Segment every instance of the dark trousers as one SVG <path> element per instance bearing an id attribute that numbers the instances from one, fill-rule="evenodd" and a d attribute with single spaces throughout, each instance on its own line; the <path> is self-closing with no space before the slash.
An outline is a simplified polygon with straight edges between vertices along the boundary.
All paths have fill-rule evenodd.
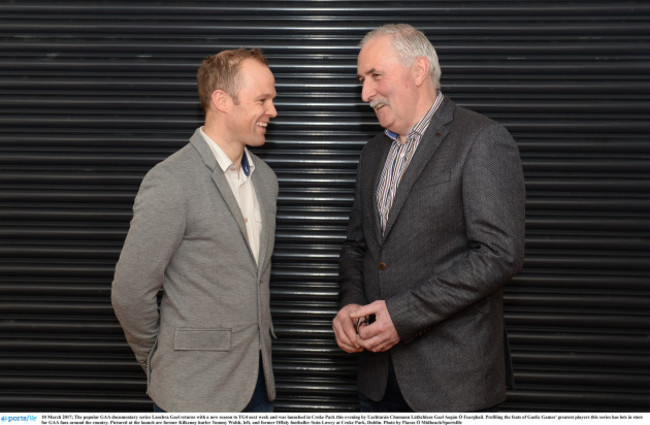
<path id="1" fill-rule="evenodd" d="M 379 401 L 374 401 L 369 399 L 361 393 L 358 394 L 359 398 L 360 412 L 413 412 L 413 411 L 403 398 L 397 382 L 393 366 L 392 361 L 389 361 L 389 367 L 387 385 L 386 391 L 383 399 Z"/>

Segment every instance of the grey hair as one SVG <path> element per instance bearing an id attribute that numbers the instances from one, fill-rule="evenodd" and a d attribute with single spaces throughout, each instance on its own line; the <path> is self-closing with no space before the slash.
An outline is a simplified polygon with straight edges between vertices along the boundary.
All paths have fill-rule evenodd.
<path id="1" fill-rule="evenodd" d="M 429 74 L 434 84 L 436 89 L 440 88 L 441 68 L 440 68 L 438 56 L 434 47 L 423 33 L 409 24 L 388 24 L 379 27 L 367 33 L 360 43 L 361 49 L 369 40 L 382 36 L 390 36 L 392 45 L 395 49 L 401 61 L 407 66 L 411 66 L 418 57 L 422 56 L 426 57 L 429 63 Z"/>

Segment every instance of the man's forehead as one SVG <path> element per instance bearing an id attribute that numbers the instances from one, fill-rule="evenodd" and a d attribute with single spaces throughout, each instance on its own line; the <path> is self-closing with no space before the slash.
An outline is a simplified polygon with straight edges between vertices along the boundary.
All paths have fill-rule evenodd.
<path id="1" fill-rule="evenodd" d="M 393 60 L 394 60 L 395 52 L 389 37 L 385 36 L 369 40 L 362 48 L 359 53 L 357 63 L 359 72 L 364 68 L 377 70 L 384 64 Z M 368 73 L 365 70 L 364 73 Z"/>
<path id="2" fill-rule="evenodd" d="M 248 75 L 242 79 L 240 85 L 239 84 L 238 96 L 242 96 L 246 98 L 256 99 L 263 98 L 275 98 L 277 95 L 275 88 L 275 81 L 271 73 L 259 75 Z"/>
<path id="3" fill-rule="evenodd" d="M 239 78 L 250 80 L 257 80 L 261 78 L 270 79 L 274 80 L 273 74 L 269 67 L 257 61 L 247 59 L 246 61 L 242 62 L 238 75 Z"/>

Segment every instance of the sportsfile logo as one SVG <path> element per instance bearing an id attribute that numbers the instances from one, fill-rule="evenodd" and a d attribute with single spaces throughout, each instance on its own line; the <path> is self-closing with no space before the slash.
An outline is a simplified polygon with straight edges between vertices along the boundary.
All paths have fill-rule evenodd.
<path id="1" fill-rule="evenodd" d="M 33 415 L 24 415 L 22 416 L 2 416 L 0 419 L 3 423 L 22 422 L 33 422 L 37 421 L 37 417 Z"/>

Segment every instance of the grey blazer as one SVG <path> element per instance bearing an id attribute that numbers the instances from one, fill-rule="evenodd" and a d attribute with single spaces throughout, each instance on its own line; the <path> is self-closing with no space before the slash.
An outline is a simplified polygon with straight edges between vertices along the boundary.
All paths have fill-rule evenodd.
<path id="1" fill-rule="evenodd" d="M 391 143 L 388 137 L 382 134 L 369 141 L 362 151 L 358 169 L 356 195 L 351 214 L 348 232 L 340 257 L 341 307 L 352 303 L 365 304 L 383 298 L 402 341 L 387 353 L 363 352 L 359 364 L 359 390 L 370 399 L 380 400 L 385 392 L 389 355 L 405 400 L 415 411 L 471 411 L 489 407 L 504 401 L 506 392 L 505 369 L 507 361 L 504 350 L 503 285 L 522 267 L 524 247 L 525 188 L 517 146 L 505 128 L 483 116 L 455 105 L 446 97 L 430 123 L 398 188 L 383 236 L 375 196 L 378 181 Z"/>
<path id="2" fill-rule="evenodd" d="M 116 268 L 112 289 L 113 307 L 137 360 L 144 366 L 148 380 L 148 394 L 163 409 L 169 411 L 242 411 L 251 398 L 256 382 L 261 351 L 269 400 L 276 397 L 271 361 L 271 342 L 272 326 L 269 302 L 269 284 L 274 237 L 278 184 L 274 173 L 262 160 L 251 154 L 255 167 L 252 180 L 260 205 L 262 225 L 258 266 L 250 249 L 243 217 L 229 185 L 207 143 L 197 129 L 187 145 L 149 171 L 142 182 L 133 207 L 133 218 Z M 163 294 L 159 305 L 156 297 L 162 287 Z"/>

